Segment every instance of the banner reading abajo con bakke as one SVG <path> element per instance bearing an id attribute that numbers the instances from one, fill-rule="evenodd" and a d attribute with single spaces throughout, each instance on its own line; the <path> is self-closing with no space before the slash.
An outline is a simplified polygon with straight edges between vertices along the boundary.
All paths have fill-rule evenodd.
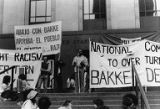
<path id="1" fill-rule="evenodd" d="M 16 49 L 19 50 L 41 50 L 43 51 L 45 55 L 56 54 L 60 52 L 62 36 L 61 23 L 61 21 L 57 21 L 57 22 L 48 23 L 44 24 L 31 25 L 15 26 L 14 37 L 15 35 L 15 41 Z"/>

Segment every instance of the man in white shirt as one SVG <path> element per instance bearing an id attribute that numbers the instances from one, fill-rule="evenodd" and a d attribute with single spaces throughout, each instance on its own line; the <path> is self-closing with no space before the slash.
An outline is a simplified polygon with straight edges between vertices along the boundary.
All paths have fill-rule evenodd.
<path id="1" fill-rule="evenodd" d="M 78 54 L 73 59 L 72 65 L 74 66 L 75 80 L 75 91 L 78 92 L 84 92 L 84 74 L 86 70 L 86 68 L 88 65 L 88 60 L 87 59 L 83 54 L 82 50 L 79 50 Z"/>

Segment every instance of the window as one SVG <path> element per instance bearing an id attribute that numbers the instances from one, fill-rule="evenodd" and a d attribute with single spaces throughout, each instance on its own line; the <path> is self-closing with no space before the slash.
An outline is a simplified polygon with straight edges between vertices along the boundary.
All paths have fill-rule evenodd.
<path id="1" fill-rule="evenodd" d="M 44 23 L 51 22 L 51 0 L 30 0 L 30 7 L 29 20 L 29 24 L 33 24 Z"/>
<path id="2" fill-rule="evenodd" d="M 160 0 L 139 0 L 140 12 L 140 16 L 160 16 Z"/>
<path id="3" fill-rule="evenodd" d="M 92 29 L 90 30 L 97 29 L 105 29 L 106 25 L 105 23 L 106 19 L 106 7 L 105 0 L 83 0 L 83 14 L 84 18 L 83 16 L 84 26 L 83 25 L 84 29 L 85 30 Z"/>

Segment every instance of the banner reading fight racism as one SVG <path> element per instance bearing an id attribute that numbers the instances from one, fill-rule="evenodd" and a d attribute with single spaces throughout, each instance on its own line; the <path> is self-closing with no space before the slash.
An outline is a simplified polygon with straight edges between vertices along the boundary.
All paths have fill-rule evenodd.
<path id="1" fill-rule="evenodd" d="M 125 45 L 110 45 L 93 42 L 90 42 L 90 87 L 92 88 L 113 87 L 127 87 L 132 85 L 132 74 L 131 67 L 132 61 L 135 65 L 135 67 L 137 71 L 141 82 L 143 86 L 160 86 L 160 44 L 158 43 L 153 42 L 145 40 L 143 41 L 137 42 L 133 44 Z"/>
<path id="2" fill-rule="evenodd" d="M 32 50 L 39 49 L 43 51 L 44 53 L 44 55 L 55 54 L 59 53 L 60 52 L 62 36 L 61 33 L 62 33 L 61 26 L 61 22 L 59 21 L 57 22 L 42 24 L 34 25 L 16 26 L 15 27 L 14 36 L 15 34 L 15 41 L 16 49 L 19 50 Z"/>
<path id="3" fill-rule="evenodd" d="M 12 50 L 6 50 L 0 49 L 0 72 L 4 71 L 4 70 L 9 68 L 13 66 L 15 66 L 15 67 L 13 71 L 14 75 L 14 78 L 12 79 L 15 79 L 14 83 L 14 87 L 16 87 L 17 83 L 17 79 L 20 73 L 21 74 L 27 74 L 27 80 L 33 89 L 34 87 L 35 89 L 35 86 L 38 80 L 40 73 L 41 63 L 42 53 L 38 52 L 34 50 L 33 52 L 33 50 L 28 52 L 22 51 L 18 52 L 20 51 Z M 0 83 L 2 83 L 3 78 L 6 74 L 7 75 L 13 76 L 11 74 L 12 70 L 10 70 L 4 73 L 0 74 Z"/>

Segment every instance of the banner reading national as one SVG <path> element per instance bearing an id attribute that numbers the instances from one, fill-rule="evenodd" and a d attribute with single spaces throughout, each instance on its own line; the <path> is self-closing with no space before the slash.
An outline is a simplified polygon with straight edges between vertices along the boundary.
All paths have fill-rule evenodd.
<path id="1" fill-rule="evenodd" d="M 127 87 L 132 86 L 132 69 L 131 71 L 132 65 L 132 61 L 137 71 L 142 85 L 145 86 L 160 86 L 160 43 L 158 43 L 146 40 L 142 40 L 131 44 L 121 45 L 111 45 L 99 43 L 94 42 L 90 41 L 90 88 L 108 88 L 123 87 Z"/>

